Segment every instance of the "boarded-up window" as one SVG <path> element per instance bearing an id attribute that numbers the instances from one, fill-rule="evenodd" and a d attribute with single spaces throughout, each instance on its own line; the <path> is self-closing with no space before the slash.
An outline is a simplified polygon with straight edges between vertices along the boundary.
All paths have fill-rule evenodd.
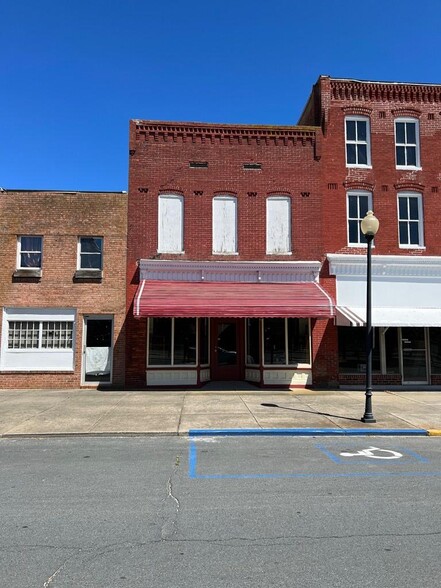
<path id="1" fill-rule="evenodd" d="M 272 196 L 267 198 L 266 217 L 266 252 L 269 254 L 286 254 L 291 252 L 291 199 L 286 196 Z"/>
<path id="2" fill-rule="evenodd" d="M 183 210 L 184 204 L 183 197 L 178 195 L 159 195 L 158 222 L 158 252 L 169 253 L 183 253 Z"/>
<path id="3" fill-rule="evenodd" d="M 217 196 L 213 198 L 213 214 L 212 223 L 213 245 L 213 252 L 220 254 L 231 254 L 237 252 L 237 199 L 232 196 Z"/>

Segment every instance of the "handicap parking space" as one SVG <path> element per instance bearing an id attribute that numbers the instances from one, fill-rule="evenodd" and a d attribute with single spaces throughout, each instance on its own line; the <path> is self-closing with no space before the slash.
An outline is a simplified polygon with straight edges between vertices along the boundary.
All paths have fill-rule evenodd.
<path id="1" fill-rule="evenodd" d="M 427 450 L 426 445 L 411 439 L 378 437 L 372 438 L 326 438 L 328 439 L 285 437 L 208 437 L 189 440 L 189 463 L 188 476 L 193 479 L 203 479 L 314 478 L 420 476 L 441 476 L 441 464 L 439 459 L 432 460 L 432 452 Z"/>

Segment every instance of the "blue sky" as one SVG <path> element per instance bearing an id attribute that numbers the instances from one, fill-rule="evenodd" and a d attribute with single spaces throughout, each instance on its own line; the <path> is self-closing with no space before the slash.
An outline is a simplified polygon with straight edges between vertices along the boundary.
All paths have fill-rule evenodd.
<path id="1" fill-rule="evenodd" d="M 365 0 L 359 3 L 348 0 L 309 1 L 279 0 L 0 0 L 0 188 L 83 190 L 127 190 L 128 142 L 128 123 L 131 118 L 162 120 L 265 124 L 296 124 L 312 87 L 320 74 L 361 79 L 441 83 L 440 35 L 441 25 L 441 3 L 437 0 Z"/>

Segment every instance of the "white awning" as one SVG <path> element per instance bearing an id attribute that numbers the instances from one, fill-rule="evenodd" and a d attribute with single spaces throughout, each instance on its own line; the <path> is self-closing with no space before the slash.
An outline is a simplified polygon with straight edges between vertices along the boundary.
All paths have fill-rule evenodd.
<path id="1" fill-rule="evenodd" d="M 441 308 L 420 309 L 416 308 L 400 307 L 372 307 L 372 325 L 379 327 L 404 327 L 408 326 L 421 327 L 441 327 Z M 336 324 L 340 326 L 364 326 L 366 319 L 366 312 L 364 308 L 356 307 L 344 307 L 336 306 Z"/>

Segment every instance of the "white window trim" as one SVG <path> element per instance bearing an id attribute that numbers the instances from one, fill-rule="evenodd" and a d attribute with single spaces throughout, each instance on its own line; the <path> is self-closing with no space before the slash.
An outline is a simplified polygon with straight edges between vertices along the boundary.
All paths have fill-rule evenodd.
<path id="1" fill-rule="evenodd" d="M 355 220 L 349 218 L 349 196 L 368 196 L 368 210 L 373 210 L 373 196 L 371 192 L 364 190 L 351 190 L 346 193 L 346 221 L 347 237 L 347 241 L 348 247 L 363 248 L 367 248 L 367 241 L 365 240 L 358 243 L 354 243 L 350 242 L 349 237 L 349 220 Z"/>
<path id="2" fill-rule="evenodd" d="M 104 242 L 104 238 L 102 236 L 86 235 L 82 235 L 78 237 L 77 244 L 77 270 L 86 271 L 103 271 Z M 86 238 L 93 239 L 101 239 L 101 243 L 100 268 L 81 268 L 81 239 L 88 239 Z"/>
<path id="3" fill-rule="evenodd" d="M 286 195 L 269 195 L 266 200 L 266 255 L 292 255 L 292 201 L 290 196 Z M 269 201 L 275 201 L 277 200 L 282 200 L 289 203 L 289 236 L 288 240 L 289 244 L 289 249 L 285 251 L 270 251 L 268 247 L 268 222 L 269 218 L 268 211 L 268 205 Z"/>
<path id="4" fill-rule="evenodd" d="M 397 219 L 398 239 L 399 249 L 425 249 L 424 238 L 424 222 L 423 209 L 422 194 L 417 192 L 404 191 L 406 192 L 399 192 L 397 195 Z M 412 197 L 417 198 L 418 206 L 418 230 L 419 244 L 400 244 L 400 229 L 399 231 L 400 216 L 399 203 L 400 197 L 405 197 L 407 198 Z"/>
<path id="5" fill-rule="evenodd" d="M 42 269 L 43 257 L 43 236 L 37 235 L 24 234 L 17 237 L 17 253 L 16 268 L 19 269 L 29 270 L 36 269 L 34 270 Z M 40 249 L 41 261 L 39 266 L 37 267 L 21 266 L 21 256 L 22 250 L 21 243 L 21 239 L 26 237 L 41 238 L 41 245 Z"/>
<path id="6" fill-rule="evenodd" d="M 231 256 L 238 255 L 238 201 L 237 197 L 229 194 L 219 194 L 214 196 L 212 200 L 212 255 L 220 255 Z M 214 249 L 214 228 L 216 220 L 215 218 L 214 211 L 215 201 L 226 200 L 235 202 L 235 232 L 234 236 L 235 246 L 235 250 L 223 252 L 224 251 L 218 251 Z"/>
<path id="7" fill-rule="evenodd" d="M 421 170 L 420 149 L 420 140 L 419 121 L 417 118 L 407 117 L 399 117 L 394 120 L 394 133 L 395 155 L 396 169 L 409 170 Z M 416 125 L 415 129 L 416 139 L 416 161 L 417 165 L 398 165 L 397 160 L 397 146 L 414 146 L 410 143 L 401 143 L 397 144 L 397 136 L 396 124 L 397 122 L 408 123 L 413 123 Z"/>
<path id="8" fill-rule="evenodd" d="M 345 152 L 345 159 L 347 168 L 357 168 L 372 169 L 371 154 L 371 139 L 370 118 L 366 116 L 360 116 L 352 115 L 350 116 L 346 116 L 344 120 L 345 146 L 344 144 Z M 352 163 L 348 163 L 347 158 L 347 143 L 358 145 L 359 144 L 366 144 L 367 148 L 367 164 Z M 362 121 L 366 122 L 366 142 L 362 141 L 348 141 L 347 136 L 347 121 Z"/>
<path id="9" fill-rule="evenodd" d="M 164 253 L 175 254 L 180 255 L 185 253 L 184 248 L 184 196 L 179 194 L 169 193 L 165 193 L 158 196 L 158 240 L 157 253 Z M 178 200 L 181 204 L 181 212 L 180 225 L 181 237 L 180 248 L 177 250 L 171 250 L 163 246 L 163 235 L 161 229 L 161 199 L 173 199 Z"/>

